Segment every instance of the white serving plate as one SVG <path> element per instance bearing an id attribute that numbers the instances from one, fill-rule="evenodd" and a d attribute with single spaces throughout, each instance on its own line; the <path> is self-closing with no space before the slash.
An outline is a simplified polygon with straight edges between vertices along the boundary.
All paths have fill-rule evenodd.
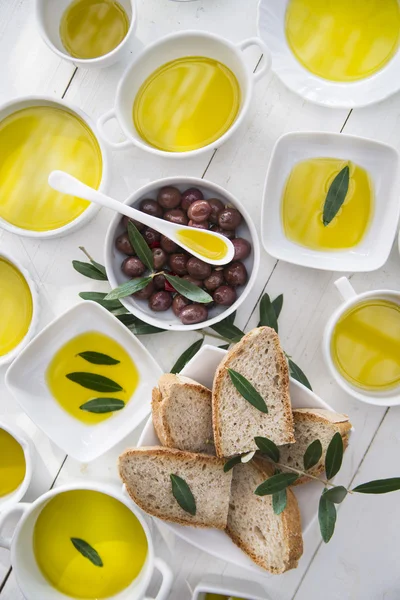
<path id="1" fill-rule="evenodd" d="M 237 566 L 270 576 L 272 575 L 259 567 L 243 552 L 238 548 L 224 532 L 214 529 L 205 529 L 183 526 L 162 521 L 162 524 L 178 537 L 201 550 Z M 181 374 L 191 378 L 211 389 L 215 372 L 219 364 L 228 351 L 211 346 L 205 345 L 186 366 L 182 371 Z M 322 487 L 319 483 L 312 482 L 294 488 L 299 505 L 301 515 L 303 536 L 305 534 L 315 519 Z M 321 408 L 331 410 L 335 410 L 303 385 L 291 379 L 290 384 L 290 393 L 293 408 Z M 138 447 L 160 445 L 160 441 L 156 435 L 151 416 L 143 431 L 138 443 Z M 154 518 L 157 524 L 158 519 Z"/>

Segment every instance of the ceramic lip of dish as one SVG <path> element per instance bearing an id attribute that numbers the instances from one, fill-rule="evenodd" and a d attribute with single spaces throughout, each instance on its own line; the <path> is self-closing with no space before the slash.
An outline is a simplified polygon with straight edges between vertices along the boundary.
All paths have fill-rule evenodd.
<path id="1" fill-rule="evenodd" d="M 322 342 L 322 347 L 324 359 L 331 375 L 342 389 L 354 398 L 362 402 L 374 405 L 387 407 L 400 405 L 400 384 L 393 388 L 382 391 L 373 391 L 364 389 L 351 384 L 348 380 L 344 378 L 335 365 L 331 352 L 331 343 L 334 330 L 339 319 L 350 309 L 366 300 L 377 299 L 388 300 L 400 305 L 400 291 L 392 290 L 373 290 L 360 293 L 356 292 L 346 277 L 342 277 L 334 282 L 342 300 L 339 306 L 332 315 L 325 326 Z"/>
<path id="2" fill-rule="evenodd" d="M 23 338 L 18 345 L 5 354 L 0 357 L 0 367 L 13 361 L 33 338 L 37 331 L 40 313 L 40 303 L 38 291 L 36 285 L 27 269 L 12 255 L 4 250 L 0 250 L 0 259 L 5 259 L 20 271 L 27 283 L 32 297 L 32 318 L 28 330 Z"/>
<path id="3" fill-rule="evenodd" d="M 115 150 L 129 148 L 133 145 L 154 155 L 171 158 L 185 158 L 199 155 L 219 147 L 235 133 L 242 123 L 249 109 L 254 89 L 254 83 L 264 75 L 270 68 L 270 55 L 264 43 L 258 38 L 250 38 L 235 44 L 224 38 L 204 31 L 187 30 L 181 32 L 168 35 L 149 45 L 131 62 L 118 84 L 114 107 L 99 118 L 97 125 L 104 140 Z M 152 146 L 141 137 L 135 128 L 132 117 L 132 107 L 136 96 L 143 82 L 161 66 L 176 59 L 188 56 L 203 56 L 220 61 L 233 71 L 238 81 L 241 91 L 242 102 L 235 120 L 226 132 L 215 141 L 200 148 L 192 150 L 179 152 L 171 152 L 158 149 Z M 264 57 L 264 61 L 260 69 L 253 73 L 244 60 L 243 53 L 249 46 L 256 46 Z M 126 139 L 119 142 L 111 141 L 105 131 L 105 124 L 112 119 L 116 119 Z"/>
<path id="4" fill-rule="evenodd" d="M 208 593 L 226 596 L 227 600 L 233 597 L 243 600 L 268 600 L 269 596 L 266 596 L 265 589 L 258 583 L 253 581 L 224 576 L 209 575 L 203 578 L 197 585 L 193 593 L 192 600 L 205 600 Z"/>
<path id="5" fill-rule="evenodd" d="M 73 0 L 35 0 L 35 12 L 37 27 L 42 38 L 49 48 L 57 55 L 61 58 L 74 64 L 86 68 L 102 68 L 111 66 L 125 57 L 129 54 L 130 42 L 135 33 L 137 25 L 137 13 L 136 0 L 118 0 L 125 10 L 129 18 L 130 23 L 128 31 L 126 35 L 120 43 L 112 50 L 106 54 L 95 58 L 87 59 L 76 58 L 70 55 L 64 47 L 61 40 L 59 31 L 61 19 L 67 7 L 71 4 Z"/>
<path id="6" fill-rule="evenodd" d="M 15 425 L 11 425 L 4 421 L 0 421 L 0 430 L 2 429 L 11 435 L 20 445 L 22 447 L 25 459 L 26 469 L 25 477 L 19 486 L 15 490 L 4 496 L 0 496 L 0 516 L 2 511 L 18 503 L 25 495 L 31 482 L 34 468 L 34 447 L 32 441 L 24 431 Z"/>
<path id="7" fill-rule="evenodd" d="M 110 163 L 109 150 L 99 135 L 97 127 L 94 121 L 83 111 L 78 107 L 71 103 L 46 96 L 26 95 L 14 99 L 4 104 L 0 105 L 0 122 L 5 118 L 18 111 L 27 108 L 38 106 L 45 106 L 59 108 L 73 114 L 82 120 L 87 126 L 93 134 L 100 148 L 102 163 L 102 176 L 98 190 L 102 192 L 106 193 L 108 189 L 110 178 Z M 40 239 L 50 239 L 63 236 L 76 230 L 85 225 L 97 214 L 99 207 L 90 203 L 83 213 L 73 220 L 65 225 L 55 229 L 44 231 L 36 231 L 19 227 L 8 222 L 0 217 L 0 228 L 16 235 Z"/>

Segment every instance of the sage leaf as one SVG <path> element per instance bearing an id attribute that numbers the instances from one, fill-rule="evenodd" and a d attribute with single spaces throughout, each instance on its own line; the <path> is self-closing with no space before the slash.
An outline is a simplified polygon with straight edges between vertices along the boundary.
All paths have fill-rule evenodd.
<path id="1" fill-rule="evenodd" d="M 281 294 L 275 298 L 272 302 L 272 305 L 274 309 L 276 315 L 276 319 L 278 319 L 280 315 L 283 305 L 283 294 Z"/>
<path id="2" fill-rule="evenodd" d="M 196 503 L 193 495 L 188 484 L 187 485 L 186 481 L 177 475 L 172 474 L 170 475 L 172 486 L 172 492 L 174 496 L 181 508 L 193 516 L 196 514 Z"/>
<path id="3" fill-rule="evenodd" d="M 278 473 L 268 478 L 268 479 L 258 486 L 254 493 L 259 496 L 272 495 L 285 489 L 289 486 L 293 484 L 298 478 L 298 474 L 294 473 Z"/>
<path id="4" fill-rule="evenodd" d="M 206 304 L 212 302 L 213 298 L 206 292 L 202 289 L 192 283 L 177 276 L 172 276 L 167 273 L 163 273 L 168 282 L 172 285 L 175 290 L 183 296 L 193 301 Z"/>
<path id="5" fill-rule="evenodd" d="M 319 507 L 318 516 L 321 534 L 323 539 L 325 543 L 328 543 L 332 536 L 334 532 L 336 520 L 336 509 L 334 503 L 325 497 L 326 487 L 321 496 L 319 503 Z"/>
<path id="6" fill-rule="evenodd" d="M 328 500 L 336 504 L 338 504 L 342 502 L 345 498 L 347 494 L 347 489 L 343 486 L 335 486 L 337 487 L 330 488 L 323 492 L 323 496 Z"/>
<path id="7" fill-rule="evenodd" d="M 105 298 L 107 300 L 113 300 L 126 297 L 131 295 L 139 291 L 148 285 L 152 281 L 152 277 L 146 277 L 142 278 L 136 278 L 122 284 L 116 288 L 109 292 Z"/>
<path id="8" fill-rule="evenodd" d="M 224 469 L 223 467 L 224 472 L 228 472 L 229 471 L 236 465 L 240 463 L 241 463 L 241 457 L 240 455 L 230 458 L 224 465 Z"/>
<path id="9" fill-rule="evenodd" d="M 82 292 L 78 295 L 84 300 L 93 301 L 97 303 L 105 308 L 110 311 L 118 310 L 125 307 L 121 304 L 119 300 L 105 300 L 107 293 L 95 292 Z"/>
<path id="10" fill-rule="evenodd" d="M 233 343 L 240 341 L 245 334 L 243 331 L 242 331 L 231 322 L 225 319 L 211 326 L 211 329 L 223 337 L 229 340 Z"/>
<path id="11" fill-rule="evenodd" d="M 304 468 L 306 471 L 312 468 L 318 463 L 321 458 L 322 454 L 322 445 L 319 439 L 316 439 L 308 446 L 304 454 L 303 459 Z"/>
<path id="12" fill-rule="evenodd" d="M 69 380 L 82 386 L 88 389 L 100 392 L 118 392 L 124 390 L 119 384 L 112 380 L 108 378 L 98 374 L 86 372 L 74 372 L 66 375 Z"/>
<path id="13" fill-rule="evenodd" d="M 260 312 L 260 319 L 259 326 L 267 326 L 273 328 L 278 333 L 278 324 L 275 310 L 271 302 L 269 295 L 266 292 L 261 299 L 259 308 Z"/>
<path id="14" fill-rule="evenodd" d="M 107 276 L 103 272 L 96 268 L 93 264 L 76 260 L 73 260 L 72 263 L 74 269 L 78 272 L 86 277 L 96 280 L 103 281 L 107 281 Z"/>
<path id="15" fill-rule="evenodd" d="M 325 227 L 332 221 L 340 209 L 346 197 L 349 188 L 350 170 L 347 164 L 335 177 L 331 184 L 326 197 L 323 210 L 323 223 Z"/>
<path id="16" fill-rule="evenodd" d="M 99 414 L 101 414 L 118 411 L 124 408 L 126 404 L 121 400 L 116 398 L 100 397 L 91 400 L 81 405 L 79 408 L 84 411 Z"/>
<path id="17" fill-rule="evenodd" d="M 130 331 L 136 335 L 145 335 L 165 332 L 165 330 L 146 323 L 131 314 L 124 314 L 116 317 L 126 326 Z"/>
<path id="18" fill-rule="evenodd" d="M 96 550 L 89 544 L 85 541 L 79 538 L 75 538 L 71 537 L 71 541 L 77 551 L 81 553 L 84 557 L 91 561 L 95 566 L 99 567 L 103 567 L 103 562 L 100 556 Z"/>
<path id="19" fill-rule="evenodd" d="M 288 362 L 290 375 L 292 378 L 299 382 L 312 391 L 312 388 L 310 383 L 303 371 L 289 358 Z"/>
<path id="20" fill-rule="evenodd" d="M 150 271 L 154 271 L 154 263 L 153 256 L 152 252 L 147 243 L 140 233 L 136 226 L 130 221 L 128 221 L 127 229 L 129 240 L 136 253 L 138 257 L 142 262 Z"/>
<path id="21" fill-rule="evenodd" d="M 260 437 L 256 436 L 254 439 L 257 446 L 261 452 L 265 454 L 275 462 L 279 462 L 280 454 L 279 449 L 273 441 L 265 437 Z"/>
<path id="22" fill-rule="evenodd" d="M 232 383 L 237 390 L 245 400 L 246 400 L 253 406 L 263 413 L 268 413 L 268 409 L 264 400 L 262 397 L 250 382 L 242 375 L 235 370 L 227 368 Z"/>
<path id="23" fill-rule="evenodd" d="M 276 515 L 280 515 L 284 510 L 286 508 L 287 502 L 287 493 L 286 489 L 284 489 L 279 492 L 274 493 L 272 496 L 272 500 L 273 510 Z"/>
<path id="24" fill-rule="evenodd" d="M 85 351 L 77 354 L 85 360 L 93 364 L 102 365 L 115 365 L 120 363 L 120 361 L 109 356 L 105 354 L 93 351 Z"/>
<path id="25" fill-rule="evenodd" d="M 400 490 L 400 477 L 396 477 L 394 478 L 390 478 L 378 480 L 374 480 L 357 486 L 352 490 L 354 492 L 368 494 L 382 494 Z"/>
<path id="26" fill-rule="evenodd" d="M 338 432 L 336 432 L 331 441 L 327 449 L 325 460 L 325 468 L 327 479 L 331 479 L 338 473 L 340 469 L 342 464 L 343 454 L 343 442 L 341 434 Z"/>
<path id="27" fill-rule="evenodd" d="M 170 372 L 174 374 L 179 373 L 191 359 L 192 359 L 202 346 L 204 337 L 195 342 L 183 352 L 181 356 L 177 360 L 172 368 Z"/>

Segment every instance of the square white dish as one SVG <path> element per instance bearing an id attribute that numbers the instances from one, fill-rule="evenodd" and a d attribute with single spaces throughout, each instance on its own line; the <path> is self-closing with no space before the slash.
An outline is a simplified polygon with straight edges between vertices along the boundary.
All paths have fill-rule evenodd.
<path id="1" fill-rule="evenodd" d="M 262 242 L 265 249 L 271 256 L 297 265 L 325 270 L 339 271 L 366 272 L 376 270 L 384 265 L 389 255 L 396 234 L 400 211 L 400 169 L 398 152 L 390 146 L 371 140 L 343 134 L 312 132 L 286 134 L 279 138 L 273 150 L 265 182 L 262 211 Z M 371 178 L 375 193 L 375 202 L 374 211 L 369 228 L 359 245 L 349 249 L 333 251 L 318 251 L 307 248 L 288 240 L 283 229 L 281 215 L 281 200 L 287 179 L 294 165 L 303 160 L 323 157 L 338 158 L 351 161 L 366 169 Z"/>
<path id="2" fill-rule="evenodd" d="M 8 388 L 24 411 L 37 426 L 58 446 L 67 454 L 81 462 L 89 462 L 106 452 L 131 432 L 150 412 L 151 391 L 162 372 L 160 368 L 146 349 L 131 332 L 104 308 L 93 302 L 82 302 L 66 312 L 44 328 L 20 354 L 7 371 L 5 381 Z M 88 425 L 79 421 L 67 413 L 53 397 L 46 383 L 45 376 L 48 366 L 54 355 L 63 345 L 76 336 L 88 331 L 97 331 L 110 337 L 123 346 L 138 369 L 140 376 L 139 382 L 131 400 L 124 409 L 113 414 L 110 418 L 95 425 Z"/>
<path id="3" fill-rule="evenodd" d="M 267 576 L 272 576 L 258 566 L 243 552 L 238 548 L 224 532 L 214 529 L 206 529 L 187 527 L 162 521 L 163 525 L 167 526 L 171 532 L 190 544 L 209 554 L 243 568 L 252 570 Z M 211 389 L 216 368 L 228 351 L 211 346 L 205 345 L 185 367 L 180 373 L 191 378 Z M 320 484 L 311 482 L 306 485 L 299 486 L 294 489 L 299 505 L 301 515 L 303 535 L 304 535 L 316 517 L 321 490 Z M 293 408 L 322 408 L 330 410 L 335 410 L 302 384 L 290 379 L 290 395 Z M 138 443 L 138 447 L 161 445 L 154 429 L 152 418 L 150 417 L 143 431 Z"/>

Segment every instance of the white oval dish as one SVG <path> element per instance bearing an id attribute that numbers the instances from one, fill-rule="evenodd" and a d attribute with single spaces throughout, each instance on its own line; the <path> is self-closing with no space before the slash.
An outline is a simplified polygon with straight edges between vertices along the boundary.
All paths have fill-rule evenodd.
<path id="1" fill-rule="evenodd" d="M 19 443 L 23 450 L 26 464 L 26 473 L 23 481 L 17 489 L 5 496 L 0 496 L 0 512 L 19 502 L 25 495 L 31 482 L 34 468 L 34 450 L 32 441 L 20 428 L 14 425 L 12 426 L 5 422 L 0 421 L 0 428 L 7 432 Z"/>

